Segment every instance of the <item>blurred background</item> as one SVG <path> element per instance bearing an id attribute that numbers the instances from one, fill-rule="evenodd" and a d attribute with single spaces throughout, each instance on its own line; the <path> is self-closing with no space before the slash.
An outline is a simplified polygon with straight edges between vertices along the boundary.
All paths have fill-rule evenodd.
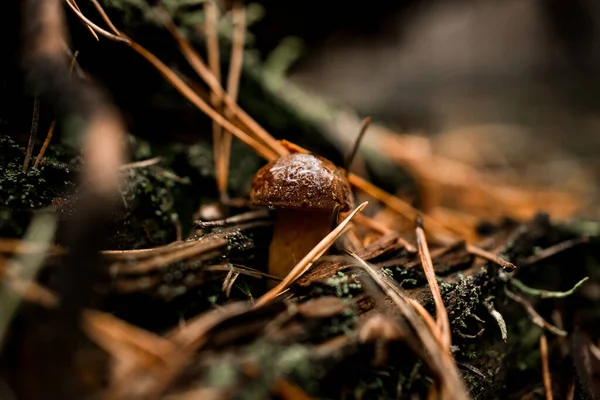
<path id="1" fill-rule="evenodd" d="M 586 196 L 595 195 L 600 169 L 600 133 L 598 84 L 600 3 L 590 0 L 460 0 L 452 1 L 418 0 L 359 3 L 351 6 L 346 2 L 285 2 L 264 0 L 260 2 L 265 14 L 249 29 L 256 37 L 256 47 L 264 57 L 283 43 L 288 46 L 289 67 L 287 77 L 308 92 L 333 100 L 339 105 L 355 111 L 355 117 L 339 117 L 330 130 L 341 142 L 351 142 L 356 134 L 359 119 L 368 115 L 398 133 L 425 135 L 436 154 L 490 171 L 509 173 L 540 185 L 558 187 Z M 591 200 L 586 208 L 587 215 L 598 215 Z"/>

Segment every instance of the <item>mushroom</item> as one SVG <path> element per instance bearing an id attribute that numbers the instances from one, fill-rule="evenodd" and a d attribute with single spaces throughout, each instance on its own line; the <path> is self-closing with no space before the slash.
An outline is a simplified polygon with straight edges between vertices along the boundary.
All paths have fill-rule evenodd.
<path id="1" fill-rule="evenodd" d="M 280 157 L 260 169 L 253 178 L 250 199 L 252 205 L 274 207 L 277 211 L 272 240 L 269 251 L 269 274 L 282 278 L 316 245 L 331 231 L 332 219 L 336 210 L 346 211 L 353 207 L 352 193 L 348 182 L 341 171 L 334 164 L 322 157 L 309 154 L 296 153 Z"/>

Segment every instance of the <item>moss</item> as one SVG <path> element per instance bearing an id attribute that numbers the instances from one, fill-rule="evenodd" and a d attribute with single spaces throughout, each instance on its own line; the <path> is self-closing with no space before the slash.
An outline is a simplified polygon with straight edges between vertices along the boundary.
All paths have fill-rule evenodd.
<path id="1" fill-rule="evenodd" d="M 354 308 L 348 308 L 339 315 L 329 318 L 325 324 L 321 328 L 316 340 L 326 340 L 332 337 L 343 334 L 349 335 L 354 334 L 354 329 L 358 320 L 358 314 Z"/>
<path id="2" fill-rule="evenodd" d="M 129 169 L 126 173 L 122 193 L 123 200 L 127 208 L 127 215 L 125 219 L 118 223 L 114 236 L 110 241 L 113 246 L 121 248 L 136 248 L 149 247 L 167 243 L 175 239 L 175 222 L 179 220 L 178 214 L 174 207 L 174 200 L 173 191 L 174 187 L 181 184 L 172 180 L 159 169 L 154 167 Z"/>
<path id="3" fill-rule="evenodd" d="M 239 358 L 221 362 L 211 367 L 203 377 L 204 385 L 212 387 L 226 386 L 229 381 L 240 375 L 241 367 L 238 363 L 238 359 L 246 359 L 260 366 L 260 378 L 253 380 L 243 388 L 243 395 L 239 394 L 240 398 L 251 400 L 259 400 L 270 398 L 271 389 L 279 378 L 291 379 L 301 384 L 303 388 L 310 390 L 326 372 L 326 368 L 311 361 L 310 347 L 302 345 L 280 345 L 260 340 L 245 348 Z"/>
<path id="4" fill-rule="evenodd" d="M 457 284 L 453 286 L 447 283 L 442 286 L 442 290 L 443 294 L 450 293 L 454 305 L 449 312 L 449 317 L 454 327 L 458 326 L 463 328 L 467 326 L 465 319 L 473 314 L 475 310 L 481 303 L 481 287 L 475 283 L 475 278 L 471 277 L 472 276 L 466 277 L 461 276 Z"/>
<path id="5" fill-rule="evenodd" d="M 22 236 L 34 211 L 49 206 L 52 202 L 73 192 L 75 188 L 75 173 L 78 168 L 78 160 L 66 151 L 48 152 L 52 159 L 43 162 L 38 169 L 30 168 L 25 172 L 23 165 L 25 153 L 10 136 L 0 135 L 0 235 L 7 237 L 18 237 Z M 70 164 L 59 160 L 70 160 Z"/>
<path id="6" fill-rule="evenodd" d="M 339 270 L 336 274 L 328 278 L 325 282 L 326 285 L 334 289 L 336 296 L 342 298 L 350 298 L 361 291 L 362 287 L 356 278 L 354 274 L 350 274 L 340 271 Z"/>
<path id="7" fill-rule="evenodd" d="M 393 277 L 404 289 L 408 289 L 417 287 L 420 285 L 426 284 L 426 280 L 423 273 L 419 269 L 413 268 L 406 268 L 401 266 L 397 266 L 391 269 L 393 273 Z"/>

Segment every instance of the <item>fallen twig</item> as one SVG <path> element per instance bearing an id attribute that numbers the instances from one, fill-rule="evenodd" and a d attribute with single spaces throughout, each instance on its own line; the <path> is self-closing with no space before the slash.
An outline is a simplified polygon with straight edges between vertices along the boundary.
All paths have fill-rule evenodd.
<path id="1" fill-rule="evenodd" d="M 563 330 L 556 327 L 548 322 L 542 317 L 539 314 L 527 300 L 520 296 L 512 292 L 506 288 L 504 288 L 504 292 L 508 297 L 522 305 L 524 307 L 533 323 L 541 328 L 546 330 L 558 336 L 566 336 L 567 332 Z"/>
<path id="2" fill-rule="evenodd" d="M 546 400 L 553 400 L 552 387 L 551 375 L 550 374 L 548 358 L 548 348 L 546 335 L 543 332 L 540 337 L 540 351 L 542 363 L 543 378 Z"/>
<path id="3" fill-rule="evenodd" d="M 432 293 L 436 308 L 436 316 L 437 324 L 442 342 L 445 351 L 450 351 L 451 341 L 451 332 L 447 312 L 442 299 L 430 254 L 424 232 L 421 220 L 417 218 L 415 231 L 416 235 L 417 247 L 422 266 L 427 280 Z"/>

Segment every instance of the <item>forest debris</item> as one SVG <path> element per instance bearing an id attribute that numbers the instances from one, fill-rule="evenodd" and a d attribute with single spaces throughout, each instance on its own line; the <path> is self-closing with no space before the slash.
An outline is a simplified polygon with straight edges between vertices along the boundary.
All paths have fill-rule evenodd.
<path id="1" fill-rule="evenodd" d="M 220 118 L 213 112 L 206 113 L 224 128 L 249 145 L 269 161 L 279 156 L 288 154 L 287 150 L 282 146 L 246 113 L 237 106 L 234 100 L 224 90 L 214 75 L 208 68 L 189 42 L 179 31 L 167 13 L 160 8 L 155 8 L 156 12 L 169 32 L 175 39 L 182 53 L 191 66 L 210 88 L 212 92 L 222 100 L 240 122 L 250 129 L 259 141 L 252 140 L 246 141 L 249 136 L 243 131 L 230 124 L 227 119 Z M 132 48 L 145 56 L 149 61 L 162 72 L 169 69 L 154 57 L 149 57 L 150 53 L 137 44 Z M 166 78 L 178 88 L 185 84 L 179 79 L 170 79 L 171 73 Z M 200 109 L 204 111 L 207 107 L 202 100 L 195 99 Z M 185 92 L 180 90 L 184 96 L 188 97 L 186 89 Z M 276 150 L 273 152 L 266 150 L 270 148 Z"/>
<path id="2" fill-rule="evenodd" d="M 39 123 L 39 108 L 40 106 L 39 97 L 34 95 L 33 112 L 30 134 L 26 153 L 24 161 L 23 169 L 26 170 L 29 168 L 29 164 L 31 160 L 35 144 L 37 140 L 38 127 Z"/>
<path id="3" fill-rule="evenodd" d="M 41 253 L 46 252 L 50 255 L 60 255 L 65 254 L 65 250 L 62 248 L 56 245 L 39 242 L 28 241 L 24 239 L 0 238 L 0 253 L 13 254 Z"/>
<path id="4" fill-rule="evenodd" d="M 526 285 L 519 280 L 515 278 L 510 278 L 511 283 L 518 289 L 522 292 L 534 296 L 536 296 L 542 299 L 553 298 L 562 298 L 570 296 L 580 287 L 589 280 L 589 277 L 585 277 L 579 281 L 570 289 L 566 291 L 552 291 L 541 289 L 532 288 Z"/>
<path id="5" fill-rule="evenodd" d="M 245 213 L 236 215 L 228 218 L 208 221 L 203 221 L 199 220 L 193 221 L 196 228 L 200 229 L 216 227 L 221 227 L 230 225 L 234 225 L 239 223 L 253 220 L 266 218 L 270 215 L 268 210 L 261 209 L 259 210 L 255 210 L 249 211 Z"/>
<path id="6" fill-rule="evenodd" d="M 543 379 L 544 387 L 546 396 L 546 400 L 553 400 L 552 387 L 552 383 L 549 366 L 548 355 L 548 347 L 546 335 L 543 332 L 540 337 L 540 350 L 542 363 Z"/>
<path id="7" fill-rule="evenodd" d="M 583 393 L 589 398 L 598 398 L 600 395 L 600 384 L 597 378 L 600 367 L 600 361 L 591 352 L 590 347 L 593 343 L 589 335 L 578 326 L 574 331 L 571 337 L 573 362 L 576 370 L 577 376 L 578 386 Z"/>
<path id="8" fill-rule="evenodd" d="M 246 13 L 244 3 L 240 0 L 234 0 L 231 11 L 231 16 L 233 25 L 232 44 L 227 83 L 227 93 L 234 102 L 237 101 L 240 81 L 242 72 L 244 51 L 246 34 Z M 223 187 L 225 192 L 228 184 L 228 173 L 230 162 L 232 135 L 225 129 L 221 142 L 221 153 L 222 167 L 221 165 L 222 174 L 218 176 L 218 186 Z M 225 117 L 229 120 L 233 120 L 234 114 L 230 106 L 225 109 Z"/>
<path id="9" fill-rule="evenodd" d="M 495 309 L 492 302 L 493 298 L 489 298 L 485 300 L 484 304 L 490 314 L 496 321 L 501 333 L 502 340 L 506 343 L 508 339 L 508 335 L 507 330 L 506 323 L 503 316 Z"/>
<path id="10" fill-rule="evenodd" d="M 239 272 L 235 272 L 232 268 L 228 273 L 224 281 L 223 282 L 221 291 L 224 293 L 225 297 L 228 298 L 230 297 L 231 290 L 236 280 L 240 274 Z"/>
<path id="11" fill-rule="evenodd" d="M 416 135 L 398 134 L 380 126 L 371 126 L 371 143 L 376 143 L 377 150 L 383 152 L 398 164 L 406 168 L 414 174 L 418 181 L 428 183 L 422 187 L 429 191 L 423 196 L 434 199 L 435 204 L 452 204 L 453 208 L 465 210 L 473 215 L 489 220 L 509 216 L 521 220 L 529 218 L 540 208 L 544 208 L 558 218 L 570 216 L 582 207 L 584 200 L 581 195 L 577 196 L 571 193 L 512 186 L 497 182 L 491 175 L 462 162 L 449 159 L 433 152 L 430 145 L 424 146 L 422 142 L 428 142 L 427 139 Z"/>
<path id="12" fill-rule="evenodd" d="M 55 296 L 47 290 L 34 283 L 35 278 L 45 259 L 47 250 L 51 247 L 51 243 L 54 237 L 56 225 L 56 220 L 53 215 L 41 213 L 32 220 L 22 243 L 36 243 L 39 247 L 39 252 L 17 254 L 13 260 L 0 259 L 0 284 L 5 283 L 0 286 L 0 329 L 0 344 L 3 343 L 10 322 L 21 300 L 21 296 L 16 296 L 11 292 L 15 291 L 26 299 L 37 301 L 50 307 L 56 306 L 58 302 Z"/>
<path id="13" fill-rule="evenodd" d="M 134 264 L 124 263 L 111 265 L 111 275 L 130 273 L 142 274 L 159 267 L 180 261 L 188 258 L 195 257 L 213 250 L 219 249 L 227 244 L 227 240 L 221 237 L 210 236 L 197 240 L 193 240 L 191 245 L 185 247 L 181 246 L 166 254 L 156 256 L 146 260 Z"/>
<path id="14" fill-rule="evenodd" d="M 376 366 L 384 366 L 387 360 L 387 347 L 389 342 L 401 340 L 405 335 L 400 326 L 391 318 L 386 317 L 379 313 L 376 313 L 369 316 L 358 330 L 357 335 L 359 343 L 375 342 L 375 356 L 372 364 Z"/>
<path id="15" fill-rule="evenodd" d="M 403 246 L 408 252 L 414 253 L 418 252 L 414 245 L 408 242 L 405 238 L 401 237 L 398 233 L 391 229 L 374 219 L 365 216 L 360 214 L 355 217 L 356 223 L 367 227 L 383 235 L 393 234 L 397 234 L 397 242 Z"/>
<path id="16" fill-rule="evenodd" d="M 206 48 L 209 68 L 218 83 L 221 83 L 220 53 L 217 33 L 218 9 L 216 4 L 212 1 L 207 1 L 203 3 L 204 14 L 206 19 L 204 24 L 206 41 Z M 217 184 L 221 198 L 225 198 L 227 191 L 227 180 L 223 180 L 222 176 L 227 173 L 223 169 L 224 164 L 222 160 L 223 154 L 222 147 L 223 133 L 222 128 L 214 119 L 212 122 L 213 150 L 215 165 L 215 172 L 217 176 Z M 214 92 L 210 92 L 210 102 L 216 112 L 222 114 L 222 101 Z"/>
<path id="17" fill-rule="evenodd" d="M 273 159 L 277 156 L 269 149 L 232 124 L 212 108 L 199 96 L 173 71 L 146 49 L 126 36 L 111 24 L 111 28 L 115 31 L 115 34 L 110 33 L 94 24 L 72 5 L 71 0 L 67 2 L 78 17 L 97 32 L 110 39 L 126 44 L 149 62 L 184 96 L 197 107 L 208 115 L 217 123 L 254 149 L 261 155 L 269 160 Z M 178 32 L 173 24 L 167 24 L 168 29 L 178 40 L 180 47 L 183 43 L 182 51 L 190 63 L 202 77 L 211 76 L 207 81 L 209 85 L 213 84 L 212 91 L 218 95 L 222 95 L 226 105 L 232 108 L 239 119 L 241 113 L 229 96 L 223 95 L 223 90 L 214 76 L 204 65 L 200 58 L 193 49 Z M 246 123 L 253 127 L 259 136 L 265 136 L 260 129 L 256 129 L 257 124 L 246 115 L 242 114 Z M 165 22 L 169 22 L 168 15 L 157 8 L 158 14 Z M 110 21 L 102 10 L 104 19 Z M 98 9 L 101 10 L 100 6 L 96 3 Z M 281 154 L 286 154 L 284 149 Z M 220 91 L 214 89 L 220 87 Z"/>
<path id="18" fill-rule="evenodd" d="M 172 342 L 129 324 L 109 314 L 93 310 L 87 310 L 84 315 L 84 328 L 88 335 L 110 354 L 117 363 L 112 372 L 112 380 L 115 380 L 133 365 L 143 365 L 148 366 L 155 362 L 162 363 L 167 362 L 168 356 L 177 350 Z"/>
<path id="19" fill-rule="evenodd" d="M 329 318 L 342 313 L 350 308 L 351 304 L 333 296 L 326 296 L 310 300 L 306 302 L 302 303 L 297 306 L 297 313 L 306 318 Z"/>
<path id="20" fill-rule="evenodd" d="M 498 256 L 483 249 L 473 245 L 467 245 L 466 248 L 469 252 L 477 256 L 481 257 L 498 265 L 506 272 L 510 272 L 514 271 L 517 267 L 513 263 L 509 262 Z"/>
<path id="21" fill-rule="evenodd" d="M 437 281 L 433 265 L 429 251 L 422 224 L 420 218 L 417 218 L 416 227 L 416 234 L 417 246 L 422 266 L 430 288 L 432 292 L 436 308 L 436 320 L 439 331 L 439 334 L 442 341 L 442 345 L 445 351 L 450 351 L 451 341 L 451 334 L 447 311 L 444 305 Z"/>
<path id="22" fill-rule="evenodd" d="M 371 117 L 366 117 L 361 121 L 361 125 L 359 131 L 359 133 L 355 141 L 352 149 L 345 160 L 344 165 L 346 177 L 347 179 L 353 162 L 361 143 L 363 138 L 366 133 L 371 122 Z"/>
<path id="23" fill-rule="evenodd" d="M 48 147 L 53 136 L 56 125 L 56 121 L 53 121 L 50 126 L 49 128 L 45 139 L 38 155 L 35 160 L 33 168 L 38 168 Z"/>
<path id="24" fill-rule="evenodd" d="M 529 315 L 532 322 L 541 328 L 546 330 L 558 336 L 566 336 L 567 332 L 561 329 L 560 329 L 546 321 L 533 307 L 526 299 L 512 292 L 506 288 L 504 288 L 504 292 L 508 297 L 522 305 L 525 309 Z"/>
<path id="25" fill-rule="evenodd" d="M 155 165 L 161 162 L 162 161 L 162 157 L 154 157 L 146 160 L 138 161 L 137 161 L 125 164 L 120 167 L 120 170 L 124 171 L 125 170 L 135 168 L 143 168 Z"/>
<path id="26" fill-rule="evenodd" d="M 551 257 L 559 253 L 567 250 L 579 245 L 585 244 L 589 242 L 589 238 L 587 236 L 583 236 L 567 240 L 553 246 L 547 248 L 527 258 L 521 262 L 521 266 L 527 266 L 533 264 Z"/>
<path id="27" fill-rule="evenodd" d="M 380 237 L 370 244 L 369 246 L 362 249 L 355 253 L 360 257 L 365 260 L 371 260 L 381 256 L 384 254 L 393 252 L 401 249 L 405 249 L 404 245 L 398 241 L 399 234 L 395 232 L 391 232 Z"/>
<path id="28" fill-rule="evenodd" d="M 427 363 L 441 381 L 440 385 L 443 395 L 450 399 L 466 399 L 468 398 L 462 382 L 458 375 L 454 361 L 449 351 L 447 351 L 442 342 L 438 336 L 439 332 L 437 328 L 433 328 L 431 324 L 425 324 L 418 315 L 414 308 L 414 302 L 410 302 L 394 284 L 390 282 L 389 278 L 381 275 L 367 263 L 361 260 L 354 255 L 354 258 L 359 261 L 359 265 L 379 287 L 394 303 L 416 332 L 420 345 L 406 337 L 407 342 L 413 351 L 417 354 L 421 354 L 421 350 L 429 353 L 431 358 L 422 356 L 421 359 Z"/>
<path id="29" fill-rule="evenodd" d="M 327 379 L 327 385 L 340 383 L 314 372 L 329 363 L 363 366 L 368 355 L 359 341 L 360 327 L 354 319 L 374 320 L 382 334 L 404 340 L 413 353 L 392 358 L 391 347 L 378 353 L 376 363 L 387 356 L 392 371 L 411 363 L 428 366 L 427 371 L 412 374 L 409 380 L 428 380 L 416 376 L 430 373 L 435 383 L 429 394 L 440 394 L 445 398 L 466 398 L 465 385 L 470 382 L 456 372 L 455 356 L 495 358 L 475 345 L 489 345 L 487 332 L 479 340 L 461 341 L 459 333 L 451 353 L 440 329 L 429 312 L 435 304 L 440 322 L 438 295 L 457 332 L 461 324 L 469 324 L 464 332 L 477 332 L 474 314 L 487 296 L 498 294 L 509 280 L 498 279 L 497 267 L 485 268 L 487 261 L 508 266 L 502 259 L 519 260 L 532 254 L 537 244 L 557 241 L 550 225 L 542 227 L 525 226 L 519 235 L 509 237 L 512 226 L 493 226 L 493 246 L 479 245 L 458 241 L 455 232 L 440 232 L 461 219 L 471 229 L 474 216 L 436 205 L 429 217 L 444 216 L 441 226 L 426 226 L 430 241 L 425 241 L 423 229 L 417 231 L 418 255 L 402 235 L 406 230 L 406 223 L 400 233 L 379 225 L 378 234 L 361 241 L 369 246 L 362 248 L 360 237 L 356 235 L 357 248 L 352 260 L 345 256 L 330 256 L 307 260 L 315 266 L 295 281 L 288 281 L 285 289 L 286 302 L 272 301 L 251 308 L 251 301 L 235 302 L 236 288 L 241 292 L 247 277 L 272 278 L 263 272 L 241 265 L 230 264 L 226 233 L 219 231 L 207 234 L 200 232 L 192 240 L 140 251 L 104 251 L 104 260 L 127 269 L 111 283 L 110 294 L 119 304 L 137 296 L 119 296 L 119 291 L 137 292 L 144 301 L 162 278 L 162 274 L 180 266 L 161 267 L 180 262 L 185 268 L 194 264 L 190 285 L 204 285 L 193 298 L 203 300 L 211 285 L 227 294 L 216 296 L 200 310 L 180 310 L 170 297 L 148 312 L 152 317 L 163 307 L 174 313 L 182 312 L 179 323 L 171 321 L 151 328 L 166 333 L 163 337 L 127 323 L 127 312 L 121 321 L 107 313 L 95 317 L 108 331 L 96 329 L 95 334 L 104 338 L 102 349 L 108 349 L 114 360 L 128 360 L 115 368 L 109 393 L 124 398 L 166 395 L 170 398 L 209 394 L 219 398 L 268 382 L 262 389 L 279 391 L 279 396 L 300 396 L 312 393 L 309 385 L 303 386 L 302 366 L 312 380 Z M 236 126 L 263 147 L 258 149 L 268 159 L 279 154 L 269 143 L 258 139 L 258 134 L 241 121 L 243 113 L 217 82 L 214 91 L 225 105 L 225 120 Z M 176 74 L 143 48 L 121 34 L 112 24 L 96 0 L 92 0 L 114 36 L 141 54 L 177 85 Z M 235 229 L 269 224 L 267 212 L 200 225 L 201 230 L 229 226 Z M 223 367 L 227 370 L 227 387 L 223 389 L 208 388 Z M 470 369 L 481 378 L 491 378 L 497 365 L 492 362 L 481 375 Z M 245 300 L 260 293 L 260 289 L 244 289 Z M 213 248 L 199 250 L 202 246 L 217 240 L 226 241 Z M 152 347 L 156 342 L 166 353 L 154 356 Z M 411 209 L 396 201 L 395 210 L 404 209 L 410 217 Z M 280 390 L 281 382 L 301 391 Z M 247 242 L 262 244 L 261 237 L 250 237 Z M 488 302 L 490 313 L 504 323 L 499 315 Z M 468 228 L 453 226 L 452 231 L 464 232 Z M 417 267 L 421 262 L 426 268 L 427 276 Z M 389 376 L 389 371 L 376 370 L 380 376 Z M 389 326 L 381 326 L 383 314 Z M 347 383 L 351 389 L 360 379 Z M 364 226 L 375 226 L 369 218 Z M 230 294 L 234 302 L 225 304 Z M 340 233 L 351 228 L 349 223 Z M 332 371 L 340 374 L 341 367 Z"/>
<path id="30" fill-rule="evenodd" d="M 33 168 L 38 168 L 49 145 L 54 133 L 56 126 L 56 120 L 53 120 L 48 130 L 46 137 L 38 154 L 36 158 L 34 163 Z M 72 73 L 76 65 L 77 57 L 80 52 L 76 51 L 71 54 L 71 61 L 69 71 L 70 76 L 72 76 Z M 81 69 L 78 69 L 81 78 L 83 79 Z M 69 47 L 65 45 L 66 51 L 70 53 Z M 88 28 L 90 32 L 95 35 L 95 34 L 91 28 Z"/>
<path id="31" fill-rule="evenodd" d="M 309 400 L 314 399 L 307 395 L 301 388 L 285 379 L 278 379 L 273 388 L 273 392 L 284 400 Z"/>

